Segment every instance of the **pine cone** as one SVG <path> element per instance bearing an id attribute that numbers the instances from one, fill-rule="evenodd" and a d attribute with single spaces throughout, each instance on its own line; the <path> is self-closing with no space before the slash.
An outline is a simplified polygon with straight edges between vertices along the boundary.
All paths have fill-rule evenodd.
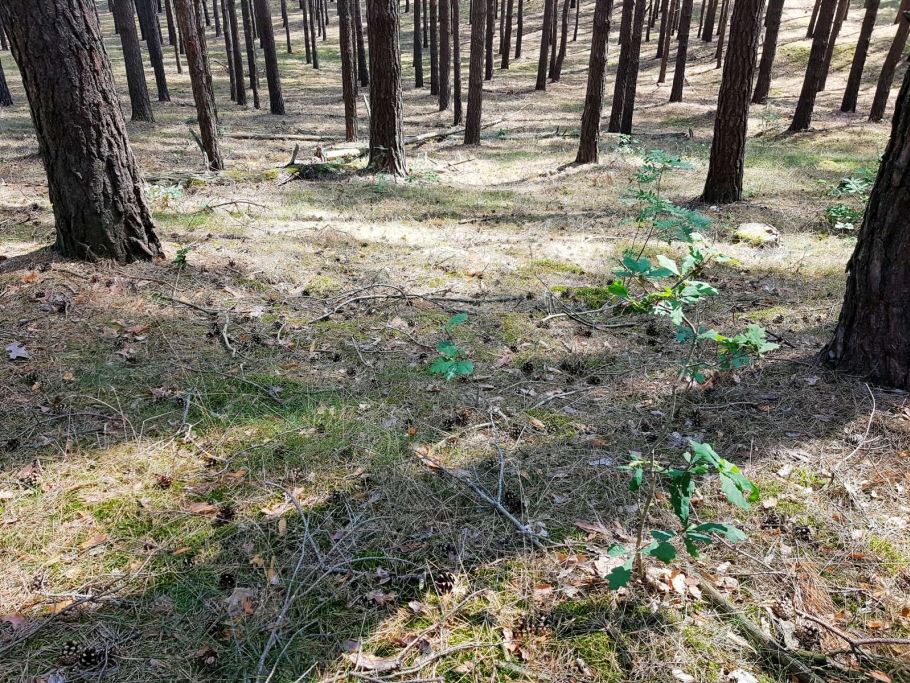
<path id="1" fill-rule="evenodd" d="M 234 575 L 229 573 L 222 573 L 219 577 L 219 588 L 223 590 L 229 590 L 233 589 L 236 585 L 236 579 Z"/>
<path id="2" fill-rule="evenodd" d="M 813 534 L 812 530 L 809 526 L 800 524 L 792 526 L 792 534 L 794 538 L 804 541 L 809 542 L 813 540 Z"/>
<path id="3" fill-rule="evenodd" d="M 42 473 L 40 468 L 36 463 L 22 468 L 17 472 L 17 480 L 20 485 L 34 488 L 39 486 L 42 480 Z"/>
<path id="4" fill-rule="evenodd" d="M 156 475 L 156 486 L 160 489 L 164 490 L 169 489 L 172 485 L 172 480 L 170 477 L 163 475 Z"/>
<path id="5" fill-rule="evenodd" d="M 102 648 L 90 646 L 83 650 L 79 657 L 78 664 L 80 668 L 89 669 L 96 667 L 105 661 L 106 657 L 106 651 Z"/>
<path id="6" fill-rule="evenodd" d="M 454 588 L 456 579 L 455 575 L 450 572 L 439 572 L 433 576 L 435 589 L 438 595 L 449 594 Z"/>
<path id="7" fill-rule="evenodd" d="M 41 592 L 44 588 L 46 584 L 46 572 L 42 571 L 35 574 L 32 578 L 29 584 L 29 590 L 32 592 Z"/>
<path id="8" fill-rule="evenodd" d="M 523 507 L 521 497 L 511 490 L 508 490 L 504 492 L 502 499 L 502 504 L 511 514 L 516 515 L 521 514 Z"/>
<path id="9" fill-rule="evenodd" d="M 518 633 L 531 637 L 541 636 L 553 632 L 552 616 L 547 612 L 537 612 L 524 615 L 518 629 Z"/>
<path id="10" fill-rule="evenodd" d="M 66 666 L 74 664 L 79 658 L 82 649 L 78 642 L 72 640 L 68 640 L 62 646 L 59 659 L 60 664 Z"/>
<path id="11" fill-rule="evenodd" d="M 805 650 L 812 651 L 821 650 L 821 635 L 819 627 L 810 622 L 806 622 L 794 631 L 794 635 Z"/>
<path id="12" fill-rule="evenodd" d="M 782 517 L 777 512 L 770 512 L 761 523 L 761 529 L 781 529 L 785 527 L 785 523 Z"/>
<path id="13" fill-rule="evenodd" d="M 232 505 L 223 505 L 216 514 L 215 523 L 216 526 L 225 526 L 234 520 L 235 516 L 235 511 Z"/>
<path id="14" fill-rule="evenodd" d="M 218 654 L 212 649 L 207 647 L 198 651 L 195 655 L 195 661 L 200 667 L 208 669 L 215 669 L 218 665 Z"/>
<path id="15" fill-rule="evenodd" d="M 795 610 L 791 600 L 786 598 L 778 598 L 773 604 L 771 609 L 775 616 L 786 621 L 791 621 L 795 616 Z"/>

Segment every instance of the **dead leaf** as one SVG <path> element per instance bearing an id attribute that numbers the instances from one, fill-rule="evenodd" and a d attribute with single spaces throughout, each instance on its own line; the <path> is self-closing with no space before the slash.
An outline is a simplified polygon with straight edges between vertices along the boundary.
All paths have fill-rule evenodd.
<path id="1" fill-rule="evenodd" d="M 0 616 L 0 622 L 10 624 L 13 630 L 17 630 L 23 627 L 26 622 L 24 617 L 18 613 L 12 613 Z"/>
<path id="2" fill-rule="evenodd" d="M 91 548 L 99 545 L 105 542 L 108 538 L 106 534 L 102 533 L 97 533 L 79 545 L 79 548 L 83 550 Z"/>
<path id="3" fill-rule="evenodd" d="M 48 606 L 48 614 L 58 614 L 62 612 L 73 604 L 73 600 L 65 600 L 60 602 L 55 603 Z"/>
<path id="4" fill-rule="evenodd" d="M 8 352 L 10 360 L 22 359 L 27 360 L 31 358 L 29 351 L 18 342 L 14 342 L 6 346 L 6 351 Z"/>
<path id="5" fill-rule="evenodd" d="M 354 664 L 355 668 L 363 670 L 380 672 L 393 670 L 399 668 L 399 663 L 397 659 L 393 658 L 385 658 L 367 653 L 357 652 L 346 654 L 345 657 Z"/>
<path id="6" fill-rule="evenodd" d="M 457 673 L 468 673 L 472 671 L 475 665 L 473 661 L 467 661 L 454 668 L 453 671 Z"/>
<path id="7" fill-rule="evenodd" d="M 879 670 L 874 670 L 866 673 L 870 679 L 884 683 L 892 683 L 892 678 L 887 674 Z"/>
<path id="8" fill-rule="evenodd" d="M 416 614 L 423 614 L 427 612 L 427 607 L 424 603 L 417 601 L 410 601 L 407 606 Z"/>
<path id="9" fill-rule="evenodd" d="M 386 593 L 380 589 L 376 589 L 371 591 L 364 596 L 366 599 L 374 602 L 380 606 L 384 606 L 385 604 L 394 602 L 398 597 L 395 592 Z"/>
<path id="10" fill-rule="evenodd" d="M 552 585 L 546 584 L 537 584 L 534 588 L 534 595 L 535 599 L 543 598 L 552 594 L 554 590 Z"/>
<path id="11" fill-rule="evenodd" d="M 533 417 L 529 419 L 529 423 L 536 429 L 542 431 L 546 431 L 546 427 L 544 423 L 540 420 Z"/>
<path id="12" fill-rule="evenodd" d="M 139 324 L 126 328 L 124 331 L 130 334 L 141 334 L 149 329 L 149 325 L 145 324 Z"/>
<path id="13" fill-rule="evenodd" d="M 888 627 L 888 623 L 881 621 L 874 620 L 866 622 L 866 627 L 870 629 L 879 630 L 884 629 Z"/>
<path id="14" fill-rule="evenodd" d="M 762 507 L 765 509 L 775 508 L 778 504 L 778 498 L 767 498 L 762 501 Z"/>
<path id="15" fill-rule="evenodd" d="M 229 616 L 234 617 L 249 616 L 254 613 L 254 608 L 252 600 L 256 595 L 255 589 L 239 587 L 236 587 L 227 599 L 227 612 Z"/>
<path id="16" fill-rule="evenodd" d="M 608 531 L 601 523 L 593 523 L 582 520 L 575 520 L 574 524 L 579 528 L 592 534 L 608 535 Z"/>
<path id="17" fill-rule="evenodd" d="M 213 504 L 201 502 L 189 504 L 187 509 L 194 514 L 213 514 L 217 513 L 219 508 Z"/>

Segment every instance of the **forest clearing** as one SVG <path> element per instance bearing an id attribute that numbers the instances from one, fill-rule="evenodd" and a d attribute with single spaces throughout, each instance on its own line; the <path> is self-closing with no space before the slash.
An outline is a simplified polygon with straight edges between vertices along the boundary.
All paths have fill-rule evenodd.
<path id="1" fill-rule="evenodd" d="M 910 25 L 896 1 L 769 0 L 782 14 L 767 97 L 749 107 L 768 21 L 759 0 L 682 0 L 692 23 L 680 101 L 670 103 L 680 33 L 667 32 L 668 64 L 655 57 L 665 16 L 681 24 L 677 2 L 597 2 L 612 26 L 595 21 L 595 0 L 471 2 L 448 0 L 317 1 L 212 0 L 0 0 L 1 61 L 12 104 L 0 108 L 0 496 L 0 681 L 27 683 L 75 681 L 317 683 L 649 682 L 910 681 L 910 333 L 905 239 L 910 88 L 902 55 Z M 496 61 L 473 119 L 469 95 L 472 30 L 478 27 Z M 841 111 L 861 27 L 873 2 L 871 38 L 853 112 Z M 595 25 L 609 31 L 602 104 L 592 105 L 590 53 Z M 434 34 L 420 57 L 425 87 L 415 87 L 414 18 L 459 30 Z M 639 64 L 630 72 L 619 25 L 643 16 Z M 831 70 L 806 111 L 807 65 L 827 51 Z M 635 74 L 618 129 L 608 132 L 617 74 Z M 889 50 L 894 68 L 882 120 L 868 120 Z M 63 34 L 85 20 L 64 62 L 48 36 Z M 837 43 L 806 37 L 826 16 Z M 516 58 L 512 11 L 523 20 L 522 56 Z M 460 42 L 461 82 L 452 83 L 452 56 L 453 40 Z M 260 72 L 255 107 L 248 66 L 256 60 Z M 167 91 L 147 57 L 160 51 Z M 143 87 L 126 75 L 142 59 Z M 82 166 L 81 144 L 98 156 Z M 56 28 L 35 22 L 57 12 Z M 794 114 L 812 117 L 792 132 Z M 462 98 L 465 122 L 452 116 Z"/>

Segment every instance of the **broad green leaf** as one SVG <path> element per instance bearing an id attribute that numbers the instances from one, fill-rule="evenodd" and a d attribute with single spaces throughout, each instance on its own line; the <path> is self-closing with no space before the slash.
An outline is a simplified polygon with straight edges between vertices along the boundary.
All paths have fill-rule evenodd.
<path id="1" fill-rule="evenodd" d="M 630 491 L 637 491 L 640 487 L 642 483 L 643 477 L 643 470 L 640 468 L 635 468 L 629 486 Z"/>
<path id="2" fill-rule="evenodd" d="M 746 534 L 735 526 L 718 523 L 706 523 L 694 527 L 694 532 L 711 533 L 716 533 L 724 536 L 733 543 L 746 540 Z M 695 536 L 690 531 L 689 536 Z"/>
<path id="3" fill-rule="evenodd" d="M 615 590 L 625 586 L 631 581 L 633 561 L 634 560 L 630 559 L 622 565 L 613 569 L 607 576 L 608 584 L 610 589 Z"/>
<path id="4" fill-rule="evenodd" d="M 663 255 L 657 255 L 656 258 L 657 262 L 665 269 L 670 271 L 673 274 L 679 276 L 680 272 L 677 265 L 675 261 Z"/>
<path id="5" fill-rule="evenodd" d="M 464 313 L 460 313 L 452 316 L 448 322 L 445 326 L 446 329 L 450 329 L 454 327 L 458 326 L 462 324 L 468 320 L 468 315 Z"/>
<path id="6" fill-rule="evenodd" d="M 446 358 L 441 357 L 434 360 L 430 367 L 430 372 L 434 374 L 447 375 L 456 362 Z"/>
<path id="7" fill-rule="evenodd" d="M 687 535 L 683 540 L 688 553 L 694 558 L 696 559 L 700 558 L 700 552 L 698 547 L 692 542 Z"/>
<path id="8" fill-rule="evenodd" d="M 743 493 L 735 480 L 727 474 L 720 472 L 720 481 L 722 490 L 726 496 L 727 500 L 731 503 L 745 510 L 749 510 L 751 506 L 744 496 Z"/>
<path id="9" fill-rule="evenodd" d="M 676 515 L 680 521 L 684 526 L 688 526 L 688 519 L 690 508 L 691 497 L 694 492 L 695 486 L 690 474 L 687 473 L 681 477 L 672 480 L 670 486 L 671 500 L 671 504 Z"/>
<path id="10" fill-rule="evenodd" d="M 623 299 L 629 299 L 629 290 L 621 281 L 615 281 L 609 285 L 608 290 L 613 295 Z"/>
<path id="11" fill-rule="evenodd" d="M 611 557 L 617 557 L 628 554 L 630 551 L 624 545 L 620 544 L 613 544 L 608 550 L 608 555 Z"/>
<path id="12" fill-rule="evenodd" d="M 720 464 L 721 460 L 720 456 L 716 453 L 711 445 L 698 442 L 694 440 L 690 440 L 689 445 L 695 453 L 695 461 L 704 460 L 710 463 L 716 467 Z"/>
<path id="13" fill-rule="evenodd" d="M 448 358 L 453 359 L 457 357 L 458 349 L 452 341 L 448 340 L 442 340 L 437 343 L 437 351 Z"/>
<path id="14" fill-rule="evenodd" d="M 660 542 L 653 548 L 647 549 L 645 553 L 658 559 L 665 563 L 670 563 L 676 558 L 677 552 L 675 547 L 673 544 L 665 542 Z"/>
<path id="15" fill-rule="evenodd" d="M 669 540 L 676 535 L 672 532 L 661 530 L 651 530 L 651 536 L 660 541 L 664 542 Z"/>

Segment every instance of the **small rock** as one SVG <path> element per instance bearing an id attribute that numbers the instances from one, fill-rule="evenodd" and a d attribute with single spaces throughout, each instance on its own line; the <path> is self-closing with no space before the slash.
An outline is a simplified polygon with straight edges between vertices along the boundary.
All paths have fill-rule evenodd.
<path id="1" fill-rule="evenodd" d="M 734 236 L 737 241 L 745 242 L 754 247 L 775 247 L 780 245 L 780 232 L 773 226 L 761 223 L 744 223 L 739 226 L 734 233 Z"/>

